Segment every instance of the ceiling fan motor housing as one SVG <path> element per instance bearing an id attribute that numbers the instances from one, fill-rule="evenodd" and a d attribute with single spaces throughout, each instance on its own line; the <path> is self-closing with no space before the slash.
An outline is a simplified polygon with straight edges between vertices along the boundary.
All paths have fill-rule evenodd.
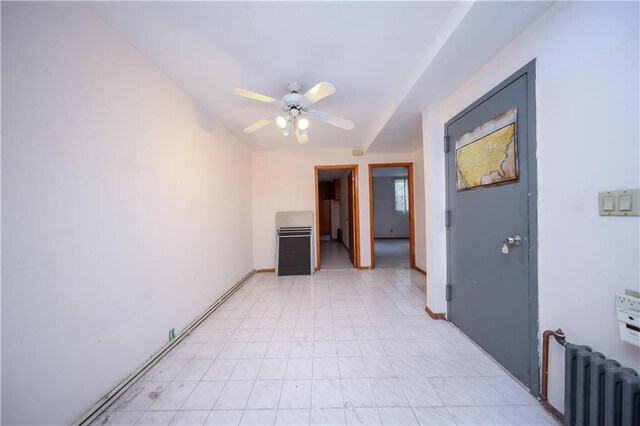
<path id="1" fill-rule="evenodd" d="M 298 93 L 289 93 L 282 98 L 282 102 L 288 107 L 295 107 L 300 106 L 303 100 L 303 96 Z"/>
<path id="2" fill-rule="evenodd" d="M 290 81 L 287 85 L 288 88 L 290 92 L 294 93 L 298 93 L 301 89 L 301 84 L 295 81 Z"/>

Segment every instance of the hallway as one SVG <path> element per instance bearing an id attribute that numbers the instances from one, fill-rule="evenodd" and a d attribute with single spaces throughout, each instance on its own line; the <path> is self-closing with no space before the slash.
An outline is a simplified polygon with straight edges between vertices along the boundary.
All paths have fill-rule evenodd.
<path id="1" fill-rule="evenodd" d="M 412 270 L 386 269 L 370 271 L 320 271 L 313 277 L 276 277 L 270 273 L 256 274 L 196 330 L 134 385 L 96 420 L 93 424 L 173 424 L 281 424 L 285 425 L 318 424 L 472 424 L 476 425 L 515 424 L 556 424 L 542 406 L 486 355 L 448 322 L 432 320 L 424 312 L 424 276 Z"/>
<path id="2" fill-rule="evenodd" d="M 321 254 L 320 258 L 321 264 L 321 269 L 353 269 L 354 267 L 350 260 L 347 248 L 340 242 L 336 240 L 321 240 L 320 245 Z"/>

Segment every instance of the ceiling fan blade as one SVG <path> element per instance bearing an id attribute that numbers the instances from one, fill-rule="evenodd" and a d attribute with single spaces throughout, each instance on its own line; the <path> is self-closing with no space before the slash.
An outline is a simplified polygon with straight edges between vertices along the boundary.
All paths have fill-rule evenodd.
<path id="1" fill-rule="evenodd" d="M 276 116 L 272 116 L 258 121 L 244 128 L 244 132 L 246 133 L 250 133 L 254 132 L 263 127 L 271 123 Z"/>
<path id="2" fill-rule="evenodd" d="M 280 106 L 284 105 L 282 101 L 269 96 L 247 90 L 243 89 L 235 88 L 230 92 L 234 95 L 251 99 Z"/>
<path id="3" fill-rule="evenodd" d="M 322 111 L 313 110 L 309 111 L 308 115 L 313 118 L 346 130 L 351 130 L 356 126 L 352 121 L 342 118 L 333 115 Z"/>
<path id="4" fill-rule="evenodd" d="M 316 85 L 308 91 L 302 96 L 306 99 L 311 103 L 309 105 L 314 103 L 318 101 L 335 93 L 336 91 L 335 87 L 329 83 L 325 82 L 321 82 Z"/>
<path id="5" fill-rule="evenodd" d="M 298 132 L 296 132 L 296 138 L 298 143 L 301 144 L 306 144 L 309 140 L 309 138 L 307 134 L 302 135 Z"/>

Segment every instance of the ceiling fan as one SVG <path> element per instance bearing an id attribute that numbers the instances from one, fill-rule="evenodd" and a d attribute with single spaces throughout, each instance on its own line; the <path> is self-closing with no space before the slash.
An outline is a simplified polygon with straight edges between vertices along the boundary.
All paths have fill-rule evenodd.
<path id="1" fill-rule="evenodd" d="M 309 107 L 320 100 L 332 95 L 336 90 L 334 86 L 326 82 L 319 83 L 302 95 L 299 93 L 302 86 L 299 82 L 291 81 L 287 86 L 290 92 L 279 100 L 275 98 L 243 89 L 233 89 L 232 94 L 270 104 L 280 108 L 281 114 L 274 115 L 258 121 L 244 128 L 244 133 L 252 133 L 276 120 L 276 124 L 282 131 L 283 135 L 287 136 L 294 132 L 298 143 L 303 145 L 309 141 L 308 134 L 309 121 L 307 117 L 327 123 L 346 130 L 354 129 L 354 122 L 322 111 L 310 110 Z"/>

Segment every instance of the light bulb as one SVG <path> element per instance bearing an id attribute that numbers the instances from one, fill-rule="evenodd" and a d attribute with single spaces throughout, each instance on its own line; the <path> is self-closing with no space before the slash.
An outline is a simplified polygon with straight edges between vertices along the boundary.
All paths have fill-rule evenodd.
<path id="1" fill-rule="evenodd" d="M 289 136 L 291 132 L 292 128 L 291 121 L 287 121 L 286 125 L 282 130 L 283 135 L 285 136 Z"/>
<path id="2" fill-rule="evenodd" d="M 287 126 L 287 121 L 284 117 L 280 116 L 279 115 L 276 119 L 276 123 L 278 126 L 279 127 L 283 129 Z"/>
<path id="3" fill-rule="evenodd" d="M 302 130 L 306 130 L 309 126 L 309 120 L 305 118 L 301 118 L 297 120 L 297 125 L 298 129 Z"/>

